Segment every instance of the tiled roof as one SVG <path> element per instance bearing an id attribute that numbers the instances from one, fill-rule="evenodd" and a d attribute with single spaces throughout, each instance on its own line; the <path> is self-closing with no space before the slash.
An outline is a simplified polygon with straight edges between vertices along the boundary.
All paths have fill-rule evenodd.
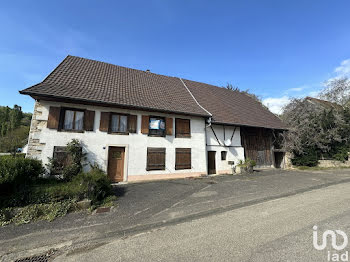
<path id="1" fill-rule="evenodd" d="M 127 68 L 106 63 L 72 56 L 67 56 L 51 74 L 40 83 L 21 91 L 22 94 L 27 94 L 35 96 L 48 96 L 102 103 L 107 103 L 112 105 L 133 107 L 143 109 L 151 109 L 158 111 L 174 112 L 202 116 L 208 116 L 207 112 L 197 105 L 195 101 L 178 78 L 159 75 L 144 71 Z"/>
<path id="2" fill-rule="evenodd" d="M 316 98 L 310 97 L 306 97 L 305 100 L 310 101 L 312 103 L 317 104 L 322 107 L 325 108 L 331 109 L 332 108 L 337 110 L 341 110 L 343 107 L 340 105 L 339 104 L 324 100 L 323 100 Z"/>
<path id="3" fill-rule="evenodd" d="M 286 127 L 278 117 L 272 113 L 260 103 L 253 98 L 246 94 L 238 91 L 235 91 L 203 83 L 188 80 L 184 80 L 186 85 L 199 103 L 213 115 L 212 122 L 215 123 L 230 124 L 280 129 L 286 129 Z"/>
<path id="4" fill-rule="evenodd" d="M 61 98 L 79 101 L 84 101 L 135 108 L 202 116 L 210 116 L 207 111 L 213 114 L 213 123 L 231 124 L 281 129 L 285 128 L 281 120 L 248 95 L 235 91 L 189 80 L 183 80 L 190 92 L 188 91 L 180 78 L 165 76 L 144 71 L 127 68 L 106 63 L 72 56 L 67 56 L 51 74 L 39 84 L 20 91 L 21 94 L 26 94 L 36 97 L 42 97 Z"/>

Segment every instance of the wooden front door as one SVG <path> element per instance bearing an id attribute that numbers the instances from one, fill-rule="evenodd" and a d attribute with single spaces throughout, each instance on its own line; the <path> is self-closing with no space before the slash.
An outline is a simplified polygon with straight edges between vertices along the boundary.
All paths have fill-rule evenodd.
<path id="1" fill-rule="evenodd" d="M 108 177 L 114 182 L 120 182 L 124 180 L 124 166 L 125 152 L 125 148 L 123 147 L 109 147 L 108 160 Z"/>
<path id="2" fill-rule="evenodd" d="M 216 174 L 216 160 L 215 162 L 216 151 L 208 151 L 208 174 Z"/>

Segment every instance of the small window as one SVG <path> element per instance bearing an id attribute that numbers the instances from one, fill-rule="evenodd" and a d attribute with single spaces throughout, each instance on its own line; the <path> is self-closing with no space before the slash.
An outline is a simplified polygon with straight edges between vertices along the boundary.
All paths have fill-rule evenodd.
<path id="1" fill-rule="evenodd" d="M 221 151 L 221 160 L 226 160 L 227 156 L 227 151 Z"/>
<path id="2" fill-rule="evenodd" d="M 191 169 L 191 149 L 189 148 L 176 148 L 176 159 L 175 168 L 176 170 L 187 169 Z"/>
<path id="3" fill-rule="evenodd" d="M 111 115 L 110 124 L 110 132 L 113 133 L 127 133 L 128 128 L 128 117 L 125 115 L 113 114 Z"/>
<path id="4" fill-rule="evenodd" d="M 62 125 L 63 130 L 72 131 L 83 131 L 84 125 L 83 127 L 84 119 L 84 111 L 80 110 L 70 109 L 64 109 L 64 113 L 63 126 Z"/>
<path id="5" fill-rule="evenodd" d="M 182 119 L 176 118 L 175 123 L 176 127 L 175 136 L 178 137 L 189 137 L 191 136 L 190 125 L 190 120 L 188 119 Z"/>
<path id="6" fill-rule="evenodd" d="M 149 135 L 152 136 L 165 136 L 166 133 L 165 132 L 166 129 L 165 118 L 159 117 L 150 117 L 149 120 Z"/>
<path id="7" fill-rule="evenodd" d="M 164 148 L 147 148 L 147 170 L 165 170 L 166 149 Z"/>

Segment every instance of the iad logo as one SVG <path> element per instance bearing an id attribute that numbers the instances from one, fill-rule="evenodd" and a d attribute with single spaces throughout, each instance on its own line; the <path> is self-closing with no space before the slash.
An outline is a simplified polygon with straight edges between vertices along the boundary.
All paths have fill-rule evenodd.
<path id="1" fill-rule="evenodd" d="M 322 242 L 320 246 L 318 243 L 318 236 L 317 227 L 316 224 L 313 228 L 313 244 L 315 249 L 319 250 L 323 250 L 326 248 L 327 244 L 327 237 L 330 236 L 332 248 L 338 251 L 343 250 L 348 244 L 348 238 L 345 232 L 344 232 L 340 230 L 335 230 L 335 232 L 332 230 L 327 230 L 323 233 L 322 238 Z M 348 251 L 344 252 L 346 253 L 339 254 L 335 252 L 328 251 L 328 256 L 327 254 L 328 261 L 348 261 Z M 341 236 L 343 239 L 343 241 L 341 245 L 337 245 L 337 234 Z"/>

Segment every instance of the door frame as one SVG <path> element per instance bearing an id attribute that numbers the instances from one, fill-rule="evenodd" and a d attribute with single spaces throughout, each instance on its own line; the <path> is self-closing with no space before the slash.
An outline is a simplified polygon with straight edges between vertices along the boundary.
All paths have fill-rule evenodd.
<path id="1" fill-rule="evenodd" d="M 124 167 L 123 174 L 124 174 L 123 178 L 123 182 L 127 182 L 128 180 L 128 160 L 129 146 L 125 144 L 107 144 L 106 147 L 106 153 L 105 158 L 106 166 L 105 164 L 107 176 L 108 176 L 109 156 L 109 153 L 110 147 L 119 147 L 124 148 Z"/>
<path id="2" fill-rule="evenodd" d="M 207 150 L 207 171 L 208 175 L 209 175 L 217 174 L 218 170 L 217 172 L 217 163 L 216 159 L 217 151 L 213 150 Z M 209 162 L 210 164 L 209 157 L 210 153 L 211 153 L 214 152 L 214 159 L 215 169 L 215 173 L 211 174 L 209 172 Z"/>

